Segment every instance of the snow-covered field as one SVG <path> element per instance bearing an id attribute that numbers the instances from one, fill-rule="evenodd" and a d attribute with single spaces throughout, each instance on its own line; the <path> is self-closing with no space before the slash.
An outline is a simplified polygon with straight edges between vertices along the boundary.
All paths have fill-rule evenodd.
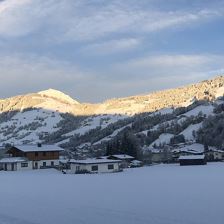
<path id="1" fill-rule="evenodd" d="M 91 175 L 65 175 L 53 170 L 30 171 L 24 172 L 0 172 L 0 224 L 59 224 L 63 223 L 68 224 L 98 224 L 102 223 L 109 224 L 200 224 L 223 224 L 224 216 L 223 210 L 224 204 L 224 196 L 223 192 L 224 186 L 224 163 L 212 163 L 205 166 L 201 166 L 181 167 L 177 165 L 160 165 L 135 169 L 129 169 L 122 173 Z"/>

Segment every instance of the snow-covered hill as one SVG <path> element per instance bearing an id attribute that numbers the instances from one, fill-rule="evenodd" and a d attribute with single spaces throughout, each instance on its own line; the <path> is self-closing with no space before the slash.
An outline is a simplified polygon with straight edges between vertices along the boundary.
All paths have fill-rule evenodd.
<path id="1" fill-rule="evenodd" d="M 163 146 L 179 140 L 177 136 L 180 135 L 187 141 L 195 141 L 195 134 L 202 126 L 204 121 L 210 116 L 215 115 L 214 111 L 219 104 L 219 108 L 223 103 L 223 95 L 224 77 L 220 76 L 212 80 L 207 80 L 200 83 L 179 88 L 152 93 L 147 95 L 143 95 L 117 99 L 112 99 L 100 104 L 83 104 L 73 99 L 69 96 L 57 90 L 50 89 L 36 93 L 33 93 L 0 100 L 0 133 L 1 145 L 10 144 L 34 144 L 38 142 L 57 144 L 72 151 L 85 152 L 94 152 L 98 150 L 105 150 L 107 143 L 115 140 L 120 141 L 121 136 L 126 132 L 130 132 L 136 136 L 139 147 L 143 147 L 145 144 L 149 146 Z"/>

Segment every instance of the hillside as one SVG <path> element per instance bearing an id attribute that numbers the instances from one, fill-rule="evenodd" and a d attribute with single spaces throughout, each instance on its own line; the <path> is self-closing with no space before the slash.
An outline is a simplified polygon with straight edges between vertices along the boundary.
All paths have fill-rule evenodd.
<path id="1" fill-rule="evenodd" d="M 211 116 L 222 116 L 223 111 L 220 105 L 223 105 L 224 83 L 224 76 L 219 77 L 209 80 L 179 88 L 156 92 L 145 95 L 134 96 L 125 98 L 112 99 L 98 104 L 83 104 L 73 99 L 69 96 L 57 90 L 50 89 L 36 93 L 33 93 L 0 100 L 0 133 L 1 145 L 10 144 L 35 144 L 38 142 L 58 144 L 65 148 L 74 155 L 82 156 L 100 154 L 104 154 L 109 144 L 113 149 L 116 142 L 121 142 L 125 135 L 133 144 L 137 149 L 146 148 L 163 148 L 167 145 L 171 145 L 183 142 L 190 142 L 199 141 L 204 143 L 205 139 L 205 133 L 201 133 L 200 129 Z M 221 143 L 217 140 L 213 145 L 219 146 Z M 118 148 L 122 146 L 115 145 Z"/>

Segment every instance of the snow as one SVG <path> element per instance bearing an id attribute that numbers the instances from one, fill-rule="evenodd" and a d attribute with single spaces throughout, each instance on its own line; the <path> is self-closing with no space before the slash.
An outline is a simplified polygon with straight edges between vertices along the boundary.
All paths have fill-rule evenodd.
<path id="1" fill-rule="evenodd" d="M 153 113 L 152 115 L 156 115 L 160 114 L 163 115 L 168 114 L 172 114 L 174 110 L 173 108 L 163 108 L 165 109 L 158 110 L 158 111 Z"/>
<path id="2" fill-rule="evenodd" d="M 196 153 L 194 154 L 199 153 L 203 153 L 204 151 L 204 147 L 203 145 L 198 143 L 193 143 L 195 144 L 185 145 L 182 147 L 172 150 L 174 152 L 183 152 Z"/>
<path id="3" fill-rule="evenodd" d="M 122 160 L 125 159 L 133 159 L 135 158 L 131 156 L 126 154 L 114 154 L 116 155 L 112 155 L 112 156 Z"/>
<path id="4" fill-rule="evenodd" d="M 39 142 L 39 134 L 44 133 L 52 133 L 58 130 L 57 125 L 62 119 L 62 118 L 58 112 L 55 112 L 42 109 L 35 109 L 28 111 L 23 111 L 25 112 L 15 114 L 10 120 L 6 122 L 2 122 L 0 125 L 0 135 L 1 143 L 6 143 L 23 144 L 24 141 L 32 142 L 34 144 L 38 142 Z M 31 130 L 27 127 L 33 123 L 34 122 L 36 122 L 42 126 L 38 126 L 35 130 Z M 13 130 L 13 131 L 9 133 L 5 137 L 4 132 L 8 130 L 10 128 L 14 129 Z M 20 128 L 24 127 L 24 129 Z"/>
<path id="5" fill-rule="evenodd" d="M 26 158 L 20 157 L 11 157 L 7 158 L 2 158 L 0 161 L 0 163 L 10 163 L 21 162 L 25 162 L 28 160 Z"/>
<path id="6" fill-rule="evenodd" d="M 197 124 L 192 124 L 188 126 L 185 130 L 180 133 L 180 134 L 184 135 L 185 139 L 186 140 L 188 141 L 196 139 L 193 137 L 193 131 L 198 131 L 202 126 L 202 122 Z"/>
<path id="7" fill-rule="evenodd" d="M 66 137 L 75 135 L 76 134 L 83 135 L 91 130 L 98 128 L 96 127 L 101 127 L 102 130 L 111 124 L 112 124 L 120 120 L 127 118 L 127 116 L 123 115 L 98 115 L 100 116 L 95 116 L 85 119 L 82 123 L 81 127 L 76 129 L 76 130 L 70 132 L 63 135 L 64 136 Z"/>
<path id="8" fill-rule="evenodd" d="M 169 144 L 170 143 L 170 139 L 175 135 L 168 133 L 164 133 L 160 135 L 158 139 L 156 139 L 153 143 L 152 142 L 150 146 L 152 146 L 150 147 L 154 146 L 155 143 L 158 147 L 160 144 Z"/>
<path id="9" fill-rule="evenodd" d="M 191 105 L 196 101 L 195 97 L 191 97 L 193 98 L 190 98 L 183 103 L 179 105 L 182 107 L 187 107 Z"/>
<path id="10" fill-rule="evenodd" d="M 13 146 L 21 151 L 26 152 L 33 152 L 40 151 L 38 152 L 51 151 L 63 151 L 65 150 L 57 146 L 53 145 L 43 145 L 40 147 L 39 147 L 36 145 L 14 145 L 16 146 Z"/>
<path id="11" fill-rule="evenodd" d="M 213 109 L 215 108 L 211 105 L 202 105 L 198 106 L 191 110 L 183 114 L 184 115 L 188 117 L 193 116 L 197 116 L 199 112 L 202 112 L 204 115 L 208 116 L 213 114 Z"/>
<path id="12" fill-rule="evenodd" d="M 222 87 L 220 87 L 217 91 L 215 97 L 218 98 L 224 96 L 224 86 Z"/>
<path id="13" fill-rule="evenodd" d="M 94 143 L 93 145 L 97 145 L 103 143 L 101 142 L 105 142 L 109 141 L 116 136 L 123 130 L 127 127 L 131 127 L 132 124 L 128 124 L 130 125 L 127 125 L 114 131 L 111 135 L 107 136 L 100 140 Z"/>
<path id="14" fill-rule="evenodd" d="M 71 104 L 80 104 L 78 103 L 80 102 L 76 101 L 69 96 L 60 91 L 53 89 L 49 89 L 47 90 L 38 92 L 39 95 L 47 97 L 50 97 L 64 101 Z"/>
<path id="15" fill-rule="evenodd" d="M 63 223 L 70 224 L 98 224 L 102 223 L 111 224 L 200 224 L 223 224 L 224 216 L 223 210 L 224 204 L 224 196 L 223 191 L 224 181 L 223 177 L 224 163 L 209 163 L 208 165 L 202 166 L 196 166 L 160 165 L 126 170 L 120 173 L 85 175 L 74 175 L 70 174 L 64 175 L 53 170 L 45 170 L 17 172 L 0 172 L 1 189 L 0 194 L 1 201 L 0 206 L 0 223 L 5 224 L 59 224 Z"/>

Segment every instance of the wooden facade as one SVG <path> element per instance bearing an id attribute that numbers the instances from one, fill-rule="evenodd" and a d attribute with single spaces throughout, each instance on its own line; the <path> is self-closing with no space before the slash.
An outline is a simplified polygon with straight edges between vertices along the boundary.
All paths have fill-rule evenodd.
<path id="1" fill-rule="evenodd" d="M 24 152 L 15 147 L 11 147 L 13 148 L 9 149 L 7 153 L 12 155 L 12 157 L 24 157 L 31 161 L 49 160 L 58 160 L 59 158 L 59 151 L 41 151 L 41 148 L 40 151 L 28 152 Z"/>
<path id="2" fill-rule="evenodd" d="M 180 166 L 198 165 L 206 165 L 207 163 L 206 159 L 204 155 L 190 155 L 188 156 L 180 156 L 179 160 Z"/>

